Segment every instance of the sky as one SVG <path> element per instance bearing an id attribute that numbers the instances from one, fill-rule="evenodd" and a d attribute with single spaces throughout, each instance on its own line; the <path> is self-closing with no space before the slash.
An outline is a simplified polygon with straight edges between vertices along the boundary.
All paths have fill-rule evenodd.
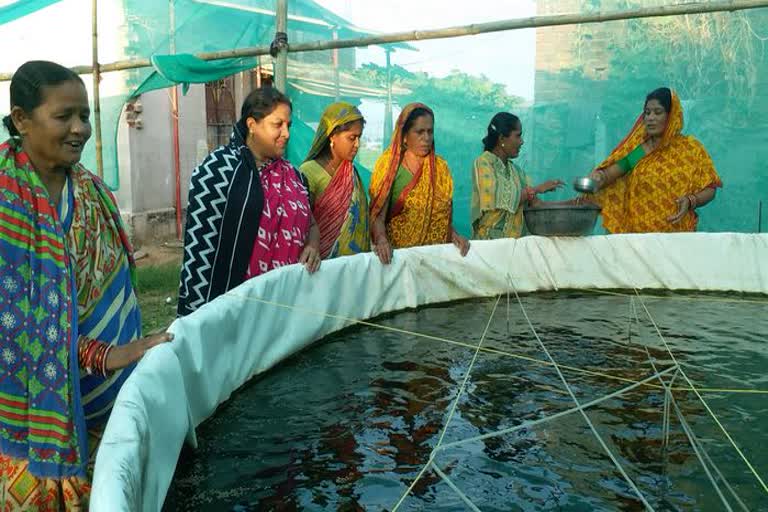
<path id="1" fill-rule="evenodd" d="M 425 71 L 432 75 L 444 76 L 456 68 L 475 75 L 484 74 L 492 80 L 506 85 L 508 93 L 532 100 L 534 88 L 535 43 L 535 29 L 524 29 L 456 38 L 411 42 L 419 51 L 396 51 L 392 57 L 393 62 L 411 70 Z M 493 21 L 534 16 L 536 12 L 535 0 L 412 0 L 315 0 L 321 5 L 362 28 L 385 33 L 441 28 Z M 360 64 L 369 61 L 384 65 L 384 51 L 376 47 L 357 51 Z"/>

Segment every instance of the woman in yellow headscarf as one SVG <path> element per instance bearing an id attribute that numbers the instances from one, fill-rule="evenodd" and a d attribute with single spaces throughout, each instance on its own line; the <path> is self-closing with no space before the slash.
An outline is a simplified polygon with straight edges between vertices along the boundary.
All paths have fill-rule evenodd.
<path id="1" fill-rule="evenodd" d="M 716 191 L 722 184 L 710 157 L 701 143 L 691 135 L 682 135 L 683 115 L 681 103 L 676 93 L 667 88 L 660 88 L 650 93 L 646 98 L 644 110 L 627 136 L 590 176 L 598 182 L 599 190 L 591 200 L 601 205 L 604 227 L 611 233 L 679 232 L 696 231 L 698 217 L 695 210 L 713 200 Z"/>
<path id="2" fill-rule="evenodd" d="M 454 230 L 452 222 L 453 181 L 446 161 L 434 153 L 434 114 L 425 104 L 413 103 L 405 107 L 398 118 L 389 148 L 377 159 L 370 184 L 372 230 L 371 234 L 374 250 L 384 263 L 391 261 L 391 249 L 451 242 L 458 247 L 462 255 L 466 255 L 469 249 L 469 241 Z"/>
<path id="3" fill-rule="evenodd" d="M 323 259 L 370 251 L 368 212 L 368 203 L 362 183 L 353 161 L 358 151 L 365 121 L 360 111 L 350 103 L 338 102 L 327 107 L 321 118 L 310 150 L 300 170 L 307 179 L 312 210 L 320 231 L 320 252 Z"/>

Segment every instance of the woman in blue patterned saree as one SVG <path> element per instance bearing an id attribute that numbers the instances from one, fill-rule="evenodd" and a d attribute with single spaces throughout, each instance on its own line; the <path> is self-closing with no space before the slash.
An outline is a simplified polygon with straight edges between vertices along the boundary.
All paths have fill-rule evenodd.
<path id="1" fill-rule="evenodd" d="M 79 164 L 82 150 L 91 133 L 87 93 L 81 79 L 71 71 L 52 62 L 34 61 L 22 65 L 13 76 L 11 87 L 11 114 L 2 120 L 12 137 L 0 146 L 0 499 L 4 512 L 86 510 L 90 491 L 89 468 L 98 440 L 120 386 L 147 349 L 172 338 L 168 333 L 140 339 L 141 321 L 133 281 L 134 261 L 114 198 L 102 181 Z"/>

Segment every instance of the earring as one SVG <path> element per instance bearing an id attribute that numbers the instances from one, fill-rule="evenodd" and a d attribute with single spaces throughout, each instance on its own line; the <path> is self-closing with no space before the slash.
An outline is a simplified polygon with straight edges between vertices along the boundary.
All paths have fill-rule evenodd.
<path id="1" fill-rule="evenodd" d="M 505 146 L 505 144 L 503 143 L 501 143 L 501 147 L 504 148 Z"/>
<path id="2" fill-rule="evenodd" d="M 331 149 L 335 148 L 334 147 L 334 141 L 331 141 L 330 144 Z"/>

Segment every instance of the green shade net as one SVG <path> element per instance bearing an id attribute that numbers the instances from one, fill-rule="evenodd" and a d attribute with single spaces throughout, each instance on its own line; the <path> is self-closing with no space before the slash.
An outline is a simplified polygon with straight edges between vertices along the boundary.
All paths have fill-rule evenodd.
<path id="1" fill-rule="evenodd" d="M 293 127 L 287 156 L 296 165 L 303 161 L 324 107 L 338 99 L 357 105 L 367 118 L 363 141 L 357 160 L 365 183 L 377 157 L 389 143 L 391 120 L 386 114 L 388 102 L 395 119 L 403 105 L 416 100 L 427 104 L 435 111 L 436 148 L 452 169 L 455 186 L 454 219 L 458 231 L 468 235 L 472 161 L 482 152 L 481 142 L 491 117 L 498 111 L 510 111 L 522 119 L 525 145 L 517 162 L 537 182 L 556 177 L 567 181 L 566 189 L 545 197 L 554 200 L 574 197 L 571 181 L 590 172 L 626 134 L 643 107 L 644 95 L 662 85 L 676 89 L 683 103 L 686 125 L 683 132 L 697 136 L 711 155 L 724 184 L 713 203 L 701 209 L 701 231 L 756 231 L 758 206 L 763 201 L 763 231 L 768 225 L 768 143 L 768 60 L 764 43 L 768 35 L 768 8 L 735 12 L 622 21 L 536 29 L 534 47 L 521 49 L 501 45 L 508 32 L 470 52 L 472 66 L 456 47 L 475 44 L 487 35 L 418 43 L 421 50 L 434 49 L 428 58 L 404 45 L 391 45 L 393 67 L 387 72 L 381 47 L 290 53 L 287 93 L 293 103 Z M 123 0 L 126 58 L 150 58 L 155 67 L 117 72 L 126 85 L 124 94 L 102 98 L 105 179 L 112 188 L 119 188 L 116 143 L 118 120 L 127 98 L 169 86 L 210 82 L 261 65 L 262 69 L 273 70 L 270 57 L 202 62 L 193 54 L 269 45 L 275 33 L 274 0 L 175 0 L 172 51 L 169 3 L 150 0 Z M 366 32 L 311 0 L 289 0 L 288 43 L 359 37 Z M 619 10 L 670 4 L 661 0 L 537 0 L 536 15 Z M 515 96 L 497 77 L 500 68 L 513 68 L 515 73 L 535 75 L 532 97 Z M 535 69 L 518 67 L 516 52 L 535 52 Z M 95 169 L 94 144 L 88 144 L 84 163 Z M 40 8 L 53 2 L 25 1 L 23 9 Z M 18 2 L 0 9 L 0 17 L 21 8 Z M 436 72 L 434 59 L 457 64 Z M 171 174 L 173 169 L 157 167 L 150 172 Z M 201 115 L 181 108 L 180 117 Z M 90 16 L 89 6 L 83 6 L 81 16 Z M 234 106 L 235 118 L 239 116 L 240 104 Z"/>
<path id="2" fill-rule="evenodd" d="M 121 113 L 128 99 L 180 83 L 184 92 L 190 84 L 211 82 L 257 66 L 257 58 L 237 58 L 214 61 L 204 61 L 195 57 L 196 53 L 222 51 L 246 47 L 268 47 L 275 33 L 274 4 L 273 0 L 236 0 L 224 2 L 196 0 L 176 0 L 173 5 L 175 55 L 171 52 L 171 14 L 168 3 L 148 0 L 123 0 L 127 37 L 126 58 L 150 58 L 153 67 L 118 72 L 126 86 L 126 93 L 120 96 L 102 97 L 102 130 L 105 180 L 112 189 L 120 188 L 117 146 L 117 129 Z M 317 53 L 308 59 L 292 62 L 290 73 L 299 89 L 289 87 L 289 93 L 296 106 L 303 105 L 303 111 L 311 114 L 305 119 L 295 115 L 289 155 L 296 164 L 302 161 L 311 141 L 313 128 L 305 124 L 302 131 L 303 121 L 313 124 L 328 101 L 333 101 L 334 93 L 326 62 L 320 67 L 313 65 L 319 60 L 330 60 L 330 55 Z M 365 33 L 311 0 L 290 0 L 289 5 L 289 40 L 297 42 L 332 38 L 332 26 L 339 37 L 357 37 Z M 347 72 L 350 83 L 342 82 L 342 88 L 352 88 L 352 94 L 370 95 L 371 91 Z M 88 144 L 83 160 L 86 165 L 95 170 L 95 144 Z M 298 96 L 312 97 L 312 101 L 297 101 Z M 265 67 L 271 70 L 271 60 L 267 57 Z M 85 8 L 82 14 L 87 16 L 91 12 Z M 379 87 L 376 94 L 383 95 L 383 90 Z M 409 48 L 404 43 L 395 48 Z M 240 105 L 235 106 L 239 116 Z"/>

